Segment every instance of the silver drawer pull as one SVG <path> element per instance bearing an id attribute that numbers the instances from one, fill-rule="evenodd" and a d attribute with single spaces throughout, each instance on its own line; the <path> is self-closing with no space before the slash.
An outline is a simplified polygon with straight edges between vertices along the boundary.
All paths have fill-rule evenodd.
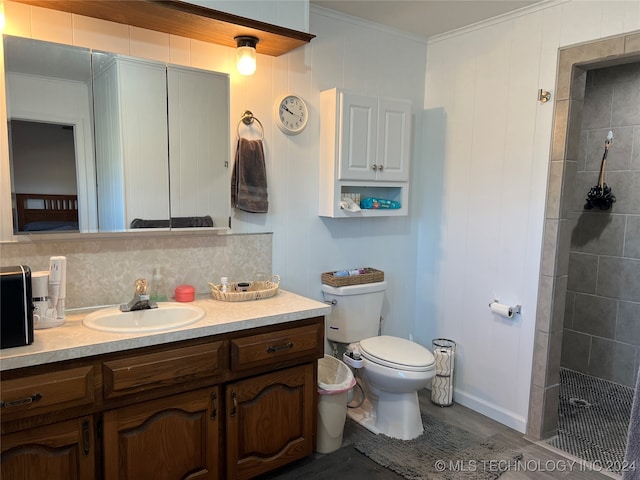
<path id="1" fill-rule="evenodd" d="M 269 346 L 266 351 L 269 353 L 272 353 L 280 351 L 285 350 L 291 349 L 293 347 L 293 343 L 292 342 L 288 342 L 288 343 L 282 345 L 276 346 Z"/>
<path id="2" fill-rule="evenodd" d="M 7 401 L 0 401 L 0 408 L 5 408 L 26 405 L 30 404 L 41 399 L 43 395 L 37 393 L 29 397 L 17 400 Z"/>

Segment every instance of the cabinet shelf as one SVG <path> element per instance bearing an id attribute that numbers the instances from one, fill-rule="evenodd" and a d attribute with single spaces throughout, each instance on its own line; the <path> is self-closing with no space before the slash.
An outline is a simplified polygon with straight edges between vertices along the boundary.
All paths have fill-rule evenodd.
<path id="1" fill-rule="evenodd" d="M 373 185 L 362 182 L 340 182 L 339 186 L 334 193 L 334 201 L 338 203 L 344 195 L 352 197 L 355 193 L 362 199 L 369 197 L 385 199 L 400 202 L 401 208 L 397 209 L 363 209 L 358 212 L 352 212 L 342 209 L 336 210 L 332 210 L 331 215 L 323 215 L 338 218 L 377 217 L 384 216 L 405 216 L 408 214 L 407 209 L 407 189 L 403 185 L 391 184 L 381 184 Z"/>
<path id="2" fill-rule="evenodd" d="M 311 34 L 183 2 L 172 0 L 12 0 L 19 3 L 86 16 L 208 42 L 236 48 L 235 36 L 255 36 L 260 40 L 256 48 L 257 53 L 272 56 L 279 56 L 310 42 L 316 36 Z"/>

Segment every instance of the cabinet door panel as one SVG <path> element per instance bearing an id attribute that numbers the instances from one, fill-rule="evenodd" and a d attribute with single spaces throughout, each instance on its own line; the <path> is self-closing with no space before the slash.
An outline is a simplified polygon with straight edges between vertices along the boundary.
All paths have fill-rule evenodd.
<path id="1" fill-rule="evenodd" d="M 169 179 L 167 117 L 166 73 L 164 64 L 105 52 L 92 52 L 94 78 L 93 89 L 95 101 L 94 119 L 96 135 L 96 155 L 98 194 L 99 231 L 121 231 L 131 229 L 133 219 L 169 220 Z"/>
<path id="2" fill-rule="evenodd" d="M 179 478 L 198 479 L 218 479 L 218 388 L 216 387 L 137 404 L 104 413 L 104 460 L 105 480 L 170 480 Z"/>
<path id="3" fill-rule="evenodd" d="M 2 453 L 0 458 L 1 478 L 5 480 L 91 480 L 95 478 L 95 451 L 93 433 L 93 421 L 91 417 L 83 417 L 78 419 L 23 431 L 2 436 Z"/>
<path id="4" fill-rule="evenodd" d="M 227 410 L 227 479 L 242 479 L 249 478 L 289 463 L 312 453 L 315 430 L 315 421 L 316 398 L 314 372 L 314 364 L 308 364 L 263 375 L 227 385 L 225 396 L 225 403 Z"/>
<path id="5" fill-rule="evenodd" d="M 340 180 L 367 180 L 376 178 L 376 171 L 372 168 L 376 163 L 377 110 L 377 99 L 343 92 L 341 96 L 341 106 L 342 112 L 340 134 L 340 152 L 338 173 Z"/>
<path id="6" fill-rule="evenodd" d="M 410 140 L 410 132 L 411 106 L 409 102 L 398 100 L 379 99 L 379 124 L 377 156 L 377 181 L 407 181 L 409 176 Z"/>
<path id="7" fill-rule="evenodd" d="M 211 216 L 216 228 L 224 229 L 229 227 L 230 207 L 230 183 L 228 163 L 230 158 L 229 89 L 229 75 L 190 68 L 169 65 L 167 75 L 169 106 L 170 190 L 171 217 Z"/>

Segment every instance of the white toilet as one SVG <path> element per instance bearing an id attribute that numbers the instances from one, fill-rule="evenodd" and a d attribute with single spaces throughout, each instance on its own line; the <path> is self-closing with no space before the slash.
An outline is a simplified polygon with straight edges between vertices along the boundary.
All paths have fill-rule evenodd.
<path id="1" fill-rule="evenodd" d="M 375 433 L 381 433 L 391 437 L 406 440 L 419 436 L 423 431 L 417 391 L 426 387 L 435 373 L 435 361 L 431 352 L 417 343 L 401 338 L 389 336 L 379 336 L 379 323 L 386 282 L 373 283 L 335 287 L 323 284 L 322 289 L 325 301 L 333 303 L 332 312 L 326 317 L 326 335 L 328 340 L 340 344 L 355 344 L 362 358 L 364 380 L 367 396 L 360 407 L 348 409 L 348 416 Z"/>

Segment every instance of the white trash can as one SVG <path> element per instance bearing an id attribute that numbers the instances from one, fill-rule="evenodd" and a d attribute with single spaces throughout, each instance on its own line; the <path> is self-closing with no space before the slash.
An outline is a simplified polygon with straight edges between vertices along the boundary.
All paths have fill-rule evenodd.
<path id="1" fill-rule="evenodd" d="M 326 355 L 318 361 L 318 413 L 316 447 L 316 451 L 324 454 L 333 452 L 341 447 L 347 410 L 348 396 L 355 384 L 355 379 L 350 369 L 346 364 L 332 356 Z"/>

